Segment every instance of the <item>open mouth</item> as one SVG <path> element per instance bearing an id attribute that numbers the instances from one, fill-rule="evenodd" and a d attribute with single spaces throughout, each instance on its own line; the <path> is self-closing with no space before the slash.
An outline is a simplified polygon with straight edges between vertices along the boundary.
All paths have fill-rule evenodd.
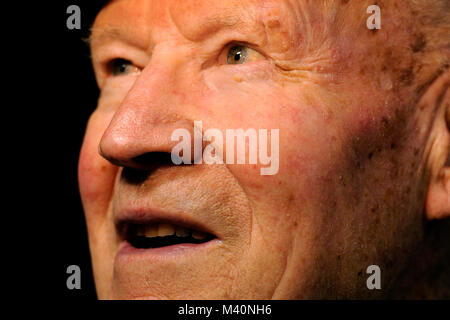
<path id="1" fill-rule="evenodd" d="M 156 223 L 142 224 L 128 223 L 126 230 L 126 239 L 130 245 L 138 249 L 147 249 L 158 248 L 181 244 L 202 244 L 210 241 L 216 238 L 214 235 L 194 229 L 179 225 L 167 223 Z"/>

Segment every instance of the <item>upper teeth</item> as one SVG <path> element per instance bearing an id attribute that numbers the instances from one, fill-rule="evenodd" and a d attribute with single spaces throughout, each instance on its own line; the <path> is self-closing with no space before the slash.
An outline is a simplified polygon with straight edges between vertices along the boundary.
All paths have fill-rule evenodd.
<path id="1" fill-rule="evenodd" d="M 175 232 L 175 227 L 169 224 L 159 224 L 158 230 L 157 231 L 157 235 L 160 236 L 166 236 L 173 235 Z"/>
<path id="2" fill-rule="evenodd" d="M 138 225 L 136 227 L 136 236 L 144 236 L 148 238 L 169 236 L 174 235 L 181 237 L 186 237 L 191 236 L 196 239 L 201 240 L 205 239 L 207 236 L 207 234 L 199 231 L 190 230 L 190 229 L 165 223 L 159 223 L 161 224 Z"/>

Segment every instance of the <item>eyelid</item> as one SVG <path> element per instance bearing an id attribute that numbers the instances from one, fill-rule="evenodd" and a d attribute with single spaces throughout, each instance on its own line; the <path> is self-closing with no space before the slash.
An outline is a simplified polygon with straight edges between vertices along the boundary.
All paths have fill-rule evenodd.
<path id="1" fill-rule="evenodd" d="M 101 45 L 91 48 L 91 57 L 99 87 L 112 75 L 110 67 L 112 62 L 116 59 L 122 59 L 130 61 L 138 68 L 142 70 L 150 58 L 148 53 L 140 49 L 125 43 L 118 41 L 112 41 Z"/>

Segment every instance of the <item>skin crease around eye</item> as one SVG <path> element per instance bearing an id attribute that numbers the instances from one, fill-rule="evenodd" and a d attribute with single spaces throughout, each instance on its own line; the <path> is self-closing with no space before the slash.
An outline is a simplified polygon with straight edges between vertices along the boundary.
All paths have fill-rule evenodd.
<path id="1" fill-rule="evenodd" d="M 405 80 L 409 66 L 403 59 L 413 39 L 409 29 L 386 23 L 376 32 L 367 29 L 363 17 L 366 11 L 365 1 L 310 1 L 272 0 L 268 1 L 118 0 L 112 2 L 100 12 L 94 24 L 94 37 L 101 37 L 101 30 L 114 28 L 116 40 L 92 46 L 94 68 L 102 92 L 97 107 L 89 121 L 79 161 L 79 183 L 88 229 L 94 275 L 99 298 L 138 299 L 271 299 L 374 298 L 384 296 L 422 237 L 425 167 L 428 158 L 425 149 L 432 129 L 433 108 L 415 108 L 417 96 L 413 78 L 410 83 Z M 279 129 L 279 172 L 273 176 L 260 176 L 260 164 L 212 166 L 204 165 L 159 167 L 139 186 L 120 178 L 124 170 L 118 164 L 132 166 L 136 156 L 153 152 L 171 152 L 170 135 L 177 128 L 191 127 L 194 120 L 203 121 L 203 129 Z M 178 259 L 151 260 L 144 254 L 137 259 L 120 256 L 121 243 L 115 229 L 114 216 L 131 208 L 152 208 L 198 220 L 220 236 L 220 243 L 212 248 L 193 252 Z M 374 263 L 383 270 L 383 290 L 367 290 L 365 269 Z M 124 57 L 133 62 L 118 69 L 125 75 L 114 77 L 102 70 L 102 63 L 112 57 Z M 382 13 L 393 22 L 404 17 L 406 1 L 393 1 Z M 383 86 L 379 79 L 387 80 L 393 85 Z"/>

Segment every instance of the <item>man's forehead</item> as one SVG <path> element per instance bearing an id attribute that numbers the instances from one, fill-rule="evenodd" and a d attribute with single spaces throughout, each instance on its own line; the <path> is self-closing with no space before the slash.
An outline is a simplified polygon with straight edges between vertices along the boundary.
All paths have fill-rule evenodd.
<path id="1" fill-rule="evenodd" d="M 284 21 L 291 7 L 303 0 L 251 0 L 244 2 L 237 0 L 220 1 L 216 0 L 185 0 L 181 1 L 177 0 L 111 0 L 100 13 L 101 19 L 96 20 L 93 30 L 92 38 L 96 38 L 98 34 L 105 33 L 109 36 L 117 36 L 124 33 L 133 32 L 134 28 L 139 21 L 141 27 L 145 25 L 150 28 L 160 25 L 174 24 L 185 37 L 191 40 L 200 40 L 222 28 L 242 28 L 253 29 L 264 24 L 266 19 Z"/>
<path id="2" fill-rule="evenodd" d="M 172 19 L 184 36 L 193 41 L 202 39 L 206 36 L 213 33 L 222 28 L 231 28 L 239 25 L 244 27 L 255 21 L 255 6 L 258 1 L 252 0 L 246 2 L 246 11 L 242 1 L 235 0 L 223 1 L 210 0 L 200 1 L 187 0 L 189 1 L 176 2 L 172 1 L 169 8 Z M 195 21 L 198 23 L 191 23 Z"/>

